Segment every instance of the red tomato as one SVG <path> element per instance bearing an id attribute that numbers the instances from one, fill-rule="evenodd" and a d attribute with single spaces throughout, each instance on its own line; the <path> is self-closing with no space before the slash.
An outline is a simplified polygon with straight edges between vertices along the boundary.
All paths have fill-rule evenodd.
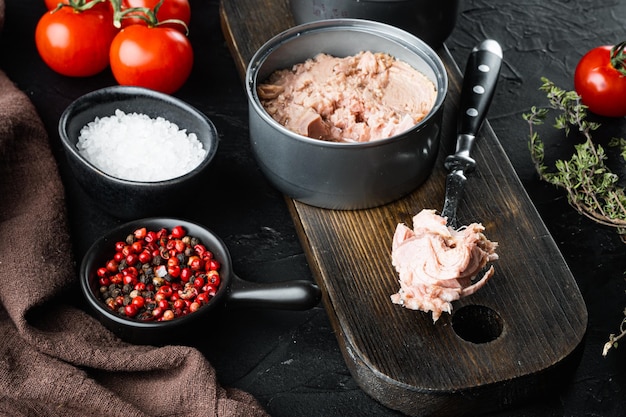
<path id="1" fill-rule="evenodd" d="M 69 0 L 44 0 L 46 6 L 48 10 L 53 10 L 57 8 L 59 4 L 60 3 L 65 4 L 69 4 Z M 102 5 L 108 7 L 112 7 L 109 5 L 109 1 L 105 1 L 101 3 Z M 95 6 L 98 7 L 100 6 Z"/>
<path id="2" fill-rule="evenodd" d="M 107 8 L 101 7 L 96 7 L 80 12 L 75 10 L 71 7 L 64 7 L 58 10 L 46 12 L 40 19 L 35 30 L 35 38 L 37 50 L 45 63 L 56 72 L 68 76 L 82 77 L 97 74 L 106 68 L 109 63 L 108 51 L 111 43 L 118 31 L 112 24 L 113 18 L 111 11 Z"/>
<path id="3" fill-rule="evenodd" d="M 110 50 L 110 63 L 113 74 L 118 83 L 122 85 L 132 85 L 144 87 L 167 93 L 173 93 L 181 87 L 190 75 L 193 64 L 193 50 L 190 42 L 184 34 L 175 29 L 164 27 L 150 27 L 143 25 L 131 25 L 121 30 L 113 40 Z"/>
<path id="4" fill-rule="evenodd" d="M 583 56 L 576 67 L 574 78 L 575 91 L 581 96 L 581 101 L 594 113 L 602 116 L 613 117 L 621 117 L 626 115 L 626 56 L 624 52 L 626 42 L 613 46 L 602 46 L 592 49 Z"/>
<path id="5" fill-rule="evenodd" d="M 56 8 L 58 6 L 59 2 L 62 2 L 64 4 L 68 4 L 68 1 L 70 0 L 44 0 L 45 2 L 45 4 L 48 10 L 52 10 Z"/>
<path id="6" fill-rule="evenodd" d="M 174 19 L 184 22 L 187 27 L 189 26 L 191 15 L 191 10 L 189 0 L 164 0 L 156 15 L 157 20 L 160 22 L 167 20 Z M 123 0 L 122 5 L 123 9 L 131 8 L 146 8 L 153 10 L 160 0 Z M 133 18 L 131 13 L 127 17 L 122 20 L 122 27 L 128 26 L 132 24 L 136 24 L 144 22 L 141 18 Z M 162 25 L 165 26 L 175 28 L 184 32 L 186 31 L 185 26 L 174 23 Z"/>

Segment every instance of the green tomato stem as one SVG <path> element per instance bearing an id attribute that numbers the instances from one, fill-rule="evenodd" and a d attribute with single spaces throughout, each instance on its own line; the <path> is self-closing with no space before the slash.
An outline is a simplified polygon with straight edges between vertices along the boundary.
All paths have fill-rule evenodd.
<path id="1" fill-rule="evenodd" d="M 625 41 L 615 45 L 611 48 L 610 59 L 611 65 L 619 72 L 626 77 L 626 51 L 625 53 L 626 45 L 626 41 Z"/>
<path id="2" fill-rule="evenodd" d="M 70 7 L 78 12 L 82 12 L 90 9 L 97 4 L 109 1 L 110 0 L 91 0 L 93 1 L 85 0 L 68 0 L 68 3 L 66 4 L 59 2 L 57 6 L 53 11 L 53 13 L 64 7 Z"/>
<path id="3" fill-rule="evenodd" d="M 185 32 L 188 36 L 189 31 L 188 26 L 182 20 L 176 19 L 169 19 L 162 21 L 158 21 L 157 14 L 164 0 L 160 0 L 152 9 L 145 7 L 133 7 L 125 9 L 122 9 L 121 0 L 97 0 L 100 1 L 108 1 L 112 4 L 114 13 L 113 24 L 116 28 L 121 28 L 121 21 L 125 18 L 137 18 L 143 20 L 148 27 L 156 27 L 162 24 L 168 23 L 171 24 L 180 24 L 185 28 Z M 85 0 L 77 0 L 81 2 Z"/>

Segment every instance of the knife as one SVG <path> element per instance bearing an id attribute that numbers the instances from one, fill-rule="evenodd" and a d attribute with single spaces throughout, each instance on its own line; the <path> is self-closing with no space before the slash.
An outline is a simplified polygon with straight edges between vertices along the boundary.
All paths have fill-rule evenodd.
<path id="1" fill-rule="evenodd" d="M 458 204 L 462 197 L 467 175 L 475 169 L 476 163 L 470 154 L 478 132 L 482 124 L 492 99 L 499 75 L 503 56 L 500 44 L 494 40 L 488 38 L 472 49 L 466 66 L 461 94 L 457 131 L 457 140 L 455 153 L 446 157 L 444 165 L 449 172 L 446 178 L 446 187 L 444 205 L 441 213 L 442 217 L 446 217 L 448 226 L 457 229 L 456 213 Z"/>

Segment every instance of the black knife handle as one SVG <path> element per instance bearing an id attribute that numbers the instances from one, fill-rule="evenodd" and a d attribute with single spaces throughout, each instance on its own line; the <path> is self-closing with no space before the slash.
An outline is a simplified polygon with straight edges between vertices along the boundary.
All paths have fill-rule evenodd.
<path id="1" fill-rule="evenodd" d="M 492 99 L 499 75 L 502 61 L 502 48 L 496 40 L 487 39 L 474 47 L 467 61 L 460 101 L 460 111 L 458 121 L 458 135 L 476 136 L 482 124 Z M 459 149 L 459 146 L 464 147 L 463 143 L 458 143 L 457 152 L 466 150 L 469 157 L 469 149 Z M 473 141 L 469 140 L 465 146 L 471 147 Z"/>
<path id="2" fill-rule="evenodd" d="M 446 180 L 446 190 L 444 204 L 441 212 L 441 216 L 446 218 L 447 226 L 457 229 L 457 210 L 459 203 L 463 197 L 466 179 L 466 178 L 462 170 L 457 170 L 447 175 Z"/>

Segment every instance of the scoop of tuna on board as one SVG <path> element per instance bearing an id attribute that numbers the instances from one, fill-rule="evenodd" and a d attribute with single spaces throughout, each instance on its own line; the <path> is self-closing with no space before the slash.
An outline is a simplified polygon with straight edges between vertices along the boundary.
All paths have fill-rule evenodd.
<path id="1" fill-rule="evenodd" d="M 472 294 L 482 287 L 494 275 L 494 267 L 490 266 L 488 270 L 478 277 L 485 266 L 490 262 L 497 260 L 498 256 L 495 252 L 498 244 L 487 239 L 483 232 L 485 228 L 481 223 L 475 223 L 456 229 L 447 226 L 445 217 L 436 214 L 435 210 L 425 209 L 413 217 L 413 230 L 402 223 L 398 224 L 392 242 L 392 263 L 399 275 L 400 290 L 391 296 L 392 302 L 410 309 L 431 312 L 434 323 L 438 320 L 443 312 L 451 313 L 453 301 Z"/>

